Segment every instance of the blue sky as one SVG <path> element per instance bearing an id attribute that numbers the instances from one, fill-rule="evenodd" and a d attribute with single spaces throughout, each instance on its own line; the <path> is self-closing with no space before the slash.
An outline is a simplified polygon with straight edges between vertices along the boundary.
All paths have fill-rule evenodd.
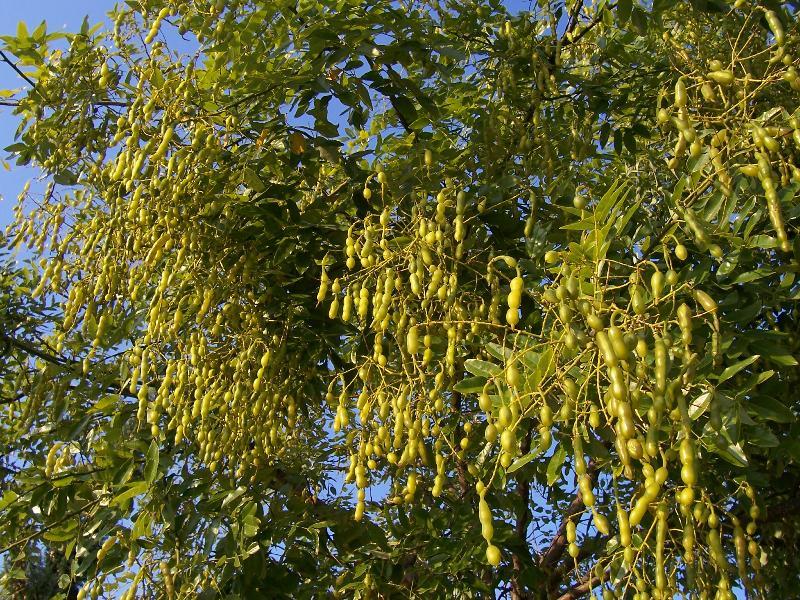
<path id="1" fill-rule="evenodd" d="M 105 19 L 105 14 L 116 5 L 116 0 L 2 0 L 3 5 L 0 14 L 0 35 L 14 35 L 19 21 L 25 21 L 30 31 L 45 19 L 49 31 L 64 30 L 74 31 L 79 28 L 85 16 L 89 16 L 89 21 L 93 24 Z M 12 165 L 10 172 L 0 167 L 0 229 L 4 228 L 11 218 L 11 209 L 24 182 L 36 174 L 34 169 L 16 167 Z M 1 150 L 13 143 L 16 126 L 16 119 L 9 108 L 0 107 L 0 158 L 5 159 L 7 154 Z M 24 82 L 4 63 L 0 63 L 0 89 L 19 88 Z"/>

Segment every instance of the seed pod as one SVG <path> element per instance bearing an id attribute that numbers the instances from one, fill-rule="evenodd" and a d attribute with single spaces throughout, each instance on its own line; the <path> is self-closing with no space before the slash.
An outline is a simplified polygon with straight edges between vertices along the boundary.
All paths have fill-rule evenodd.
<path id="1" fill-rule="evenodd" d="M 619 533 L 620 545 L 624 547 L 629 547 L 631 543 L 631 533 L 629 517 L 627 512 L 619 504 L 617 507 L 617 517 L 619 529 Z"/>
<path id="2" fill-rule="evenodd" d="M 493 528 L 491 512 L 487 502 L 482 494 L 479 501 L 479 518 L 482 529 L 482 535 L 487 542 L 491 542 L 493 535 Z"/>
<path id="3" fill-rule="evenodd" d="M 667 508 L 662 503 L 657 510 L 656 528 L 655 569 L 655 579 L 656 589 L 662 592 L 667 589 L 667 577 L 664 558 L 664 549 L 667 531 Z"/>
<path id="4" fill-rule="evenodd" d="M 514 363 L 508 365 L 506 372 L 506 382 L 508 383 L 509 387 L 513 389 L 517 388 L 520 382 L 520 374 L 518 369 Z"/>
<path id="5" fill-rule="evenodd" d="M 664 277 L 660 270 L 656 268 L 655 272 L 651 275 L 651 290 L 654 300 L 658 301 L 664 288 Z"/>
<path id="6" fill-rule="evenodd" d="M 654 347 L 654 359 L 655 387 L 656 391 L 662 394 L 666 391 L 666 378 L 668 367 L 668 359 L 666 346 L 663 339 L 659 337 L 656 339 Z"/>
<path id="7" fill-rule="evenodd" d="M 616 326 L 611 326 L 608 330 L 608 338 L 610 342 L 614 353 L 620 362 L 628 360 L 630 352 L 628 347 L 624 339 L 624 336 L 621 330 Z"/>
<path id="8" fill-rule="evenodd" d="M 678 322 L 682 332 L 682 341 L 687 346 L 692 343 L 692 312 L 688 305 L 683 303 L 677 308 L 677 314 Z"/>
<path id="9" fill-rule="evenodd" d="M 516 437 L 513 429 L 508 428 L 502 431 L 501 438 L 501 446 L 504 452 L 510 455 L 516 455 L 518 449 Z"/>
<path id="10" fill-rule="evenodd" d="M 487 562 L 493 566 L 499 566 L 501 559 L 501 554 L 499 549 L 496 545 L 488 544 L 486 552 Z"/>
<path id="11" fill-rule="evenodd" d="M 712 297 L 702 290 L 696 289 L 693 293 L 695 299 L 701 306 L 705 311 L 715 314 L 718 308 L 717 304 Z"/>
<path id="12" fill-rule="evenodd" d="M 607 518 L 603 515 L 592 508 L 593 521 L 596 528 L 600 533 L 607 536 L 610 535 L 610 525 Z"/>
<path id="13" fill-rule="evenodd" d="M 417 354 L 419 350 L 418 328 L 417 325 L 414 325 L 409 328 L 406 341 L 407 343 L 407 349 L 410 354 Z"/>
<path id="14" fill-rule="evenodd" d="M 631 307 L 636 315 L 643 315 L 646 311 L 647 307 L 646 305 L 643 287 L 637 284 L 633 286 L 631 293 Z"/>
<path id="15" fill-rule="evenodd" d="M 735 77 L 733 73 L 729 70 L 718 70 L 716 71 L 712 71 L 707 74 L 707 77 L 712 80 L 721 85 L 729 85 L 735 81 Z"/>
<path id="16" fill-rule="evenodd" d="M 681 108 L 686 106 L 688 97 L 685 83 L 681 77 L 676 82 L 675 86 L 674 103 L 677 108 Z"/>
<path id="17" fill-rule="evenodd" d="M 701 93 L 704 99 L 709 102 L 716 102 L 717 98 L 713 88 L 708 82 L 704 82 L 701 87 Z"/>
<path id="18" fill-rule="evenodd" d="M 607 366 L 611 368 L 618 366 L 619 361 L 616 354 L 613 349 L 607 333 L 602 329 L 595 334 L 595 341 Z"/>
<path id="19" fill-rule="evenodd" d="M 771 10 L 767 10 L 765 13 L 765 18 L 770 29 L 774 37 L 776 44 L 780 46 L 784 45 L 785 37 L 784 30 L 781 22 L 777 14 Z"/>

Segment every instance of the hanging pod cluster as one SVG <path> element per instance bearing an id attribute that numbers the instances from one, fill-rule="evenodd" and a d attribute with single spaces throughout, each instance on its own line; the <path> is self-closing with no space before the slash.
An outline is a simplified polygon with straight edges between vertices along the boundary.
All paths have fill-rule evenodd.
<path id="1" fill-rule="evenodd" d="M 54 350 L 64 352 L 76 338 L 90 340 L 88 352 L 79 358 L 79 374 L 86 376 L 101 362 L 109 333 L 121 339 L 130 332 L 120 330 L 133 311 L 145 304 L 145 330 L 128 351 L 121 383 L 124 393 L 136 399 L 138 424 L 158 439 L 168 435 L 179 445 L 187 437 L 200 446 L 200 459 L 213 471 L 220 468 L 241 478 L 286 450 L 288 441 L 297 433 L 296 420 L 307 379 L 302 346 L 287 350 L 289 324 L 284 316 L 263 311 L 264 281 L 254 276 L 263 256 L 258 250 L 229 246 L 207 215 L 228 215 L 228 227 L 237 227 L 235 216 L 225 206 L 242 198 L 240 185 L 233 181 L 220 190 L 215 174 L 220 162 L 231 161 L 237 117 L 187 119 L 180 104 L 171 101 L 191 91 L 197 75 L 191 62 L 180 72 L 156 46 L 147 61 L 137 67 L 132 103 L 118 118 L 106 151 L 86 158 L 84 187 L 63 198 L 49 187 L 42 207 L 27 215 L 22 208 L 29 191 L 24 189 L 8 232 L 12 245 L 25 244 L 41 254 L 51 253 L 34 294 L 55 293 L 62 297 L 63 321 L 54 334 Z M 42 377 L 43 394 L 60 385 L 59 379 Z M 152 34 L 166 15 L 164 8 L 153 25 Z"/>
<path id="2" fill-rule="evenodd" d="M 791 245 L 785 222 L 786 200 L 782 200 L 781 188 L 800 181 L 800 168 L 796 165 L 800 142 L 797 111 L 775 110 L 776 106 L 788 106 L 796 101 L 796 93 L 800 86 L 792 45 L 786 39 L 780 17 L 773 11 L 756 6 L 745 10 L 747 22 L 757 23 L 762 17 L 768 25 L 768 36 L 753 35 L 742 41 L 731 59 L 716 58 L 708 61 L 707 70 L 680 76 L 675 82 L 672 105 L 657 107 L 657 120 L 663 127 L 677 131 L 678 137 L 668 162 L 669 169 L 680 171 L 685 163 L 703 165 L 703 172 L 708 176 L 692 180 L 701 188 L 711 181 L 727 198 L 733 194 L 737 175 L 758 180 L 757 193 L 762 193 L 778 248 L 789 253 Z M 687 206 L 685 218 L 687 232 L 701 251 L 708 251 L 716 258 L 722 258 L 722 250 L 712 239 L 708 225 Z M 762 70 L 754 71 L 745 56 L 763 52 L 771 54 L 769 60 L 761 63 Z M 680 57 L 679 39 L 669 38 Z M 669 95 L 665 91 L 661 96 L 665 104 Z M 720 223 L 719 228 L 728 229 L 730 224 Z"/>

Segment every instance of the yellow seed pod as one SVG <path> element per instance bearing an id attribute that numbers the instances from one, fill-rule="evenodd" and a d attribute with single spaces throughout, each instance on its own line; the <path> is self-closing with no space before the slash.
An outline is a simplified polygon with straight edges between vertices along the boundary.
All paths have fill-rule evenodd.
<path id="1" fill-rule="evenodd" d="M 409 328 L 407 335 L 406 341 L 407 349 L 410 354 L 417 354 L 419 351 L 418 325 L 414 325 Z"/>
<path id="2" fill-rule="evenodd" d="M 506 369 L 506 381 L 511 389 L 517 388 L 520 382 L 520 373 L 518 369 L 514 363 L 510 363 Z"/>
<path id="3" fill-rule="evenodd" d="M 334 319 L 338 316 L 339 304 L 339 296 L 334 296 L 330 306 L 328 315 L 330 319 Z"/>
<path id="4" fill-rule="evenodd" d="M 573 543 L 569 543 L 567 549 L 569 556 L 573 558 L 577 558 L 580 554 L 580 548 L 576 543 L 572 542 Z"/>
<path id="5" fill-rule="evenodd" d="M 679 78 L 676 82 L 675 87 L 674 104 L 677 108 L 681 108 L 686 106 L 688 98 L 686 86 L 683 78 Z"/>
<path id="6" fill-rule="evenodd" d="M 721 85 L 729 85 L 735 81 L 735 76 L 732 71 L 728 70 L 718 70 L 707 73 L 707 77 L 712 80 Z"/>
<path id="7" fill-rule="evenodd" d="M 619 531 L 620 544 L 624 547 L 629 547 L 631 543 L 631 532 L 628 514 L 623 507 L 619 506 L 617 508 L 617 516 Z"/>
<path id="8" fill-rule="evenodd" d="M 606 535 L 610 535 L 610 525 L 608 519 L 602 514 L 593 508 L 592 509 L 593 521 L 596 528 L 601 534 Z"/>
<path id="9" fill-rule="evenodd" d="M 505 428 L 501 434 L 501 446 L 504 452 L 510 455 L 516 455 L 518 450 L 516 436 L 513 429 L 509 428 Z"/>
<path id="10" fill-rule="evenodd" d="M 705 292 L 698 289 L 694 291 L 694 295 L 695 299 L 701 306 L 705 311 L 712 313 L 716 313 L 718 308 L 717 304 L 712 297 Z"/>
<path id="11" fill-rule="evenodd" d="M 97 561 L 99 564 L 108 553 L 115 544 L 117 543 L 118 539 L 116 535 L 114 535 L 106 539 L 100 548 L 97 553 Z"/>
<path id="12" fill-rule="evenodd" d="M 498 547 L 494 545 L 490 544 L 487 547 L 486 554 L 487 562 L 492 566 L 498 566 L 501 561 L 501 553 Z"/>
<path id="13" fill-rule="evenodd" d="M 767 10 L 765 13 L 765 18 L 777 45 L 782 46 L 785 40 L 785 35 L 783 27 L 779 17 L 773 10 Z"/>
<path id="14" fill-rule="evenodd" d="M 515 327 L 519 322 L 519 313 L 518 309 L 513 308 L 509 308 L 506 312 L 505 318 L 510 327 Z"/>
<path id="15" fill-rule="evenodd" d="M 520 307 L 521 301 L 521 289 L 515 289 L 513 287 L 507 297 L 507 303 L 509 308 L 516 311 Z"/>
<path id="16" fill-rule="evenodd" d="M 576 525 L 575 520 L 571 519 L 567 521 L 566 528 L 566 540 L 570 543 L 575 542 L 577 538 L 576 529 Z"/>

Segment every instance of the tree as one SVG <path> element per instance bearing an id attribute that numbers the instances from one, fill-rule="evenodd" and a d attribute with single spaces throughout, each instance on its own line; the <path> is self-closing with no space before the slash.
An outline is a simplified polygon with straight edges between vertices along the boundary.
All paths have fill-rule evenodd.
<path id="1" fill-rule="evenodd" d="M 2 59 L 25 78 L 29 87 L 6 95 L 20 128 L 11 151 L 19 163 L 39 166 L 48 186 L 24 190 L 7 238 L 42 261 L 37 285 L 13 293 L 48 310 L 27 329 L 7 328 L 2 337 L 15 359 L 3 371 L 6 457 L 0 550 L 20 562 L 31 540 L 59 549 L 70 565 L 62 590 L 78 582 L 81 598 L 112 594 L 134 597 L 445 597 L 578 598 L 592 593 L 629 598 L 785 597 L 799 584 L 794 493 L 800 483 L 796 385 L 798 373 L 798 222 L 797 5 L 792 2 L 541 2 L 520 13 L 495 2 L 268 3 L 253 0 L 137 1 L 112 13 L 113 29 L 85 25 L 78 34 L 50 34 L 43 25 L 5 38 Z"/>

